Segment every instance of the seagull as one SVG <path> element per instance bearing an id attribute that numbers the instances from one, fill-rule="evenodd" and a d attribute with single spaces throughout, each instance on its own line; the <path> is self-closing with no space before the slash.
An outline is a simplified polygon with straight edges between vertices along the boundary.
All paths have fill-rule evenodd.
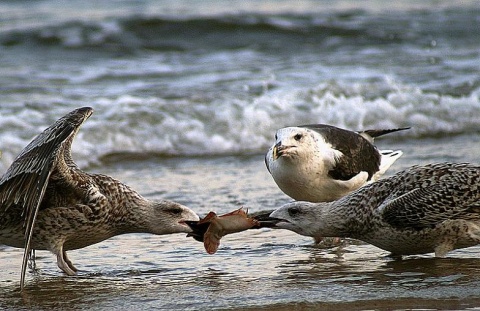
<path id="1" fill-rule="evenodd" d="M 368 183 L 379 179 L 386 171 L 403 153 L 399 150 L 395 151 L 390 150 L 380 151 L 373 144 L 374 138 L 386 134 L 408 129 L 404 128 L 377 130 L 368 130 L 361 132 L 355 132 L 324 124 L 314 124 L 295 127 L 287 127 L 277 130 L 275 137 L 275 142 L 269 149 L 265 157 L 266 166 L 279 188 L 286 194 L 296 200 L 315 202 L 329 202 L 340 198 Z"/>
<path id="2" fill-rule="evenodd" d="M 480 166 L 466 163 L 438 163 L 411 167 L 392 176 L 367 185 L 336 201 L 315 203 L 303 201 L 288 203 L 271 213 L 270 217 L 277 220 L 276 228 L 288 229 L 302 235 L 314 237 L 346 237 L 358 239 L 390 252 L 394 256 L 434 253 L 436 257 L 444 257 L 449 252 L 455 249 L 464 248 L 480 244 Z"/>
<path id="3" fill-rule="evenodd" d="M 21 290 L 23 290 L 27 263 L 34 250 L 50 250 L 56 257 L 58 267 L 69 276 L 77 274 L 77 269 L 67 257 L 66 251 L 83 248 L 121 234 L 132 233 L 149 233 L 159 235 L 192 231 L 185 221 L 199 221 L 198 215 L 186 206 L 167 200 L 152 201 L 145 198 L 128 186 L 109 176 L 84 172 L 74 163 L 71 153 L 71 146 L 74 138 L 80 127 L 93 112 L 91 107 L 83 107 L 70 112 L 41 133 L 20 153 L 0 180 L 0 244 L 24 249 L 20 283 Z"/>

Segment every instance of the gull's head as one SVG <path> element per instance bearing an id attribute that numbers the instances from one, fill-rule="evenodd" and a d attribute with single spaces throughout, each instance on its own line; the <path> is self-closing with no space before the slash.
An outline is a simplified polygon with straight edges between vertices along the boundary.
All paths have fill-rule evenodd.
<path id="1" fill-rule="evenodd" d="M 322 236 L 317 233 L 321 219 L 320 215 L 322 208 L 322 203 L 314 203 L 303 201 L 298 201 L 286 204 L 271 213 L 270 216 L 278 221 L 275 225 L 276 228 L 286 229 L 297 233 L 301 235 L 314 237 L 317 236 Z"/>
<path id="2" fill-rule="evenodd" d="M 164 234 L 179 233 L 189 233 L 193 231 L 187 224 L 188 221 L 199 221 L 199 216 L 192 210 L 185 206 L 175 202 L 167 200 L 152 202 L 151 207 L 151 214 L 149 218 L 148 225 L 151 233 L 160 235 Z"/>
<path id="3" fill-rule="evenodd" d="M 301 157 L 306 154 L 315 147 L 315 141 L 314 132 L 306 128 L 296 127 L 287 127 L 277 130 L 275 137 L 275 143 L 270 149 L 272 154 L 272 158 L 274 161 L 281 157 L 288 158 L 292 158 Z"/>

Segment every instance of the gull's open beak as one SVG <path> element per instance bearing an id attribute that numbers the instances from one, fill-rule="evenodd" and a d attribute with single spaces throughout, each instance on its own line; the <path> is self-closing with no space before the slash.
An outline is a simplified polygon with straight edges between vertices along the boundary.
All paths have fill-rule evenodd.
<path id="1" fill-rule="evenodd" d="M 200 242 L 204 242 L 204 235 L 208 228 L 210 224 L 209 222 L 199 224 L 199 221 L 184 221 L 192 230 L 193 231 L 189 233 L 188 232 L 187 237 L 192 237 L 196 240 Z"/>
<path id="2" fill-rule="evenodd" d="M 273 158 L 274 162 L 276 160 L 283 155 L 284 152 L 288 147 L 281 144 L 283 143 L 279 142 L 273 148 Z"/>
<path id="3" fill-rule="evenodd" d="M 267 228 L 274 228 L 276 224 L 280 221 L 280 219 L 274 218 L 273 218 L 269 216 L 274 210 L 264 210 L 266 211 L 261 211 L 253 213 L 248 214 L 248 217 L 254 219 L 258 221 L 260 225 L 252 227 L 252 229 Z"/>

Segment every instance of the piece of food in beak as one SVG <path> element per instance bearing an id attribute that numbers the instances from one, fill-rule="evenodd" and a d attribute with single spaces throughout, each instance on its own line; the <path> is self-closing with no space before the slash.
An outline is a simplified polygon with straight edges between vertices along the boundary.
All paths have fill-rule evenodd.
<path id="1" fill-rule="evenodd" d="M 253 228 L 259 228 L 262 226 L 260 221 L 254 218 L 248 216 L 246 211 L 242 208 L 220 216 L 218 216 L 213 212 L 208 213 L 204 218 L 197 222 L 185 222 L 194 230 L 186 236 L 192 236 L 195 240 L 204 242 L 204 246 L 208 254 L 214 254 L 217 250 L 220 244 L 220 239 L 225 235 L 243 231 Z"/>

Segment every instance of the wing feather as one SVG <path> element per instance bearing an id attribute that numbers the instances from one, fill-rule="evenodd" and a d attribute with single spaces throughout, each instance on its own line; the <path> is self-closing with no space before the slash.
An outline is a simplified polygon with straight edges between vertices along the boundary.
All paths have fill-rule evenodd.
<path id="1" fill-rule="evenodd" d="M 381 156 L 375 146 L 362 136 L 356 132 L 347 130 L 324 124 L 316 124 L 300 126 L 317 132 L 326 138 L 331 143 L 333 148 L 342 152 L 343 156 L 337 159 L 336 166 L 328 173 L 332 178 L 340 180 L 348 180 L 355 176 L 359 173 L 363 171 L 367 172 L 369 176 L 369 180 L 379 169 Z"/>
<path id="2" fill-rule="evenodd" d="M 435 185 L 422 186 L 412 189 L 396 198 L 388 201 L 379 207 L 384 220 L 391 225 L 398 228 L 408 228 L 421 229 L 434 226 L 448 219 L 468 219 L 473 216 L 472 212 L 478 214 L 478 209 L 480 206 L 480 190 L 478 186 L 480 182 L 480 176 L 477 172 L 460 170 L 455 174 L 444 175 L 442 181 L 437 174 Z"/>
<path id="3" fill-rule="evenodd" d="M 31 239 L 36 217 L 47 187 L 50 176 L 59 162 L 65 163 L 65 159 L 70 159 L 70 149 L 71 143 L 80 126 L 92 113 L 93 109 L 89 107 L 85 107 L 74 110 L 57 121 L 40 134 L 20 153 L 0 180 L 0 213 L 2 217 L 1 226 L 13 226 L 18 225 L 22 222 L 25 229 L 25 245 L 21 278 L 21 288 L 23 288 L 26 266 L 31 247 Z"/>

